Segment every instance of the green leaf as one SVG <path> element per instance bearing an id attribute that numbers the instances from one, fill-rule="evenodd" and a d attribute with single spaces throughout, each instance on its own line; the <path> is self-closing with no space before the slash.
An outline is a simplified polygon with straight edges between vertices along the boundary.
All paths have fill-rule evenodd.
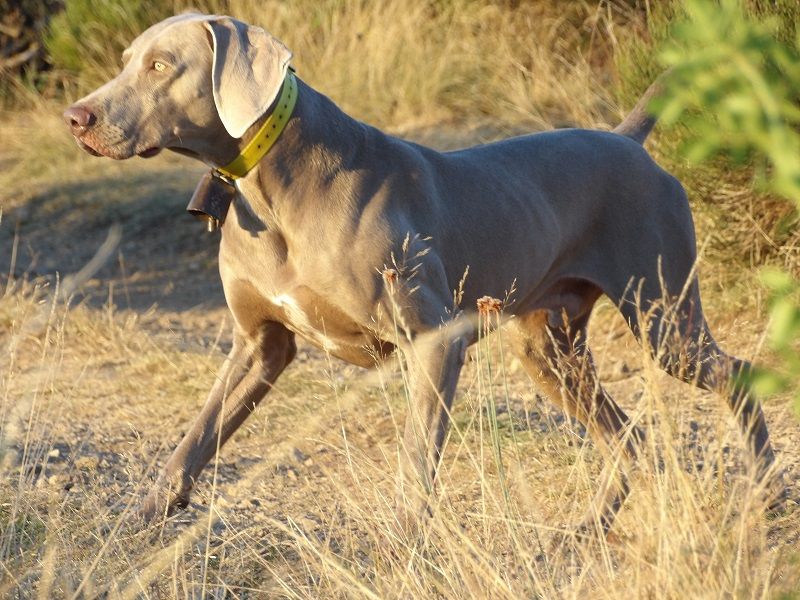
<path id="1" fill-rule="evenodd" d="M 775 372 L 771 371 L 760 371 L 752 376 L 752 391 L 759 397 L 763 397 L 772 396 L 785 390 L 787 386 L 786 379 Z"/>
<path id="2" fill-rule="evenodd" d="M 767 287 L 768 287 L 775 293 L 785 294 L 788 293 L 797 287 L 797 284 L 790 274 L 773 267 L 762 269 L 760 275 L 761 279 Z"/>
<path id="3" fill-rule="evenodd" d="M 787 348 L 791 341 L 797 334 L 800 329 L 800 308 L 789 298 L 784 297 L 777 300 L 774 304 L 770 313 L 770 339 L 773 346 L 777 349 Z"/>

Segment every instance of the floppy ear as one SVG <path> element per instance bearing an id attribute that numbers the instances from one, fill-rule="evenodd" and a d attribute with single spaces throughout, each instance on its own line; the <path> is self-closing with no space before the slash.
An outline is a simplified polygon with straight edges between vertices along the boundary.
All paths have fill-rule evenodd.
<path id="1" fill-rule="evenodd" d="M 213 42 L 212 81 L 214 101 L 224 127 L 233 138 L 240 138 L 253 123 L 264 114 L 275 99 L 284 80 L 292 54 L 284 45 L 265 30 L 228 17 L 205 21 L 206 28 L 210 31 Z"/>

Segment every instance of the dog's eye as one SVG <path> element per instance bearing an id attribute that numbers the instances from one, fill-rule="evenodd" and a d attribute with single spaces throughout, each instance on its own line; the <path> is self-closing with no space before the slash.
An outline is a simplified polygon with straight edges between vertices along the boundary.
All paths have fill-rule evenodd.
<path id="1" fill-rule="evenodd" d="M 167 68 L 166 64 L 160 61 L 154 61 L 153 65 L 153 69 L 158 72 L 165 72 Z"/>

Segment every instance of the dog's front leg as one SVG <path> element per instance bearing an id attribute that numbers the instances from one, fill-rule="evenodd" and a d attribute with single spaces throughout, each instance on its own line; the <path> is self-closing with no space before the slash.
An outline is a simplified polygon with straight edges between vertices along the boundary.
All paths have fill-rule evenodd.
<path id="1" fill-rule="evenodd" d="M 400 455 L 400 468 L 396 506 L 396 527 L 403 534 L 410 537 L 414 536 L 421 522 L 430 512 L 428 501 L 433 485 L 449 421 L 450 409 L 470 338 L 471 332 L 466 322 L 443 326 L 437 331 L 418 336 L 403 349 L 411 374 L 410 389 L 410 400 Z"/>
<path id="2" fill-rule="evenodd" d="M 172 506 L 186 503 L 193 485 L 203 468 L 255 408 L 280 374 L 293 358 L 296 350 L 293 333 L 279 323 L 267 322 L 253 337 L 236 333 L 233 346 L 202 410 L 169 459 L 154 486 L 139 508 L 138 515 L 147 522 L 166 514 Z"/>

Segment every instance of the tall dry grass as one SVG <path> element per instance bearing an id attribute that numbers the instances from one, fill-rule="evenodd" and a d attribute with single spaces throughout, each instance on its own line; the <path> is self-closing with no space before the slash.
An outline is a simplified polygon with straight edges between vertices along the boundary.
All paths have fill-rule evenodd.
<path id="1" fill-rule="evenodd" d="M 196 2 L 120 2 L 112 8 L 78 0 L 67 4 L 67 13 L 55 20 L 49 45 L 59 76 L 75 97 L 111 77 L 119 67 L 118 54 L 142 29 L 185 8 L 233 16 L 266 28 L 286 43 L 293 52 L 300 75 L 358 117 L 379 125 L 426 124 L 486 116 L 506 123 L 525 122 L 542 128 L 560 124 L 602 125 L 617 113 L 608 85 L 611 73 L 606 71 L 617 37 L 625 32 L 615 24 L 636 18 L 642 12 L 624 2 L 589 3 L 581 0 L 495 3 L 464 0 L 433 0 L 421 2 L 341 0 L 283 2 L 246 0 L 200 0 Z M 84 12 L 94 12 L 97 26 L 86 26 Z"/>
<path id="2" fill-rule="evenodd" d="M 324 355 L 313 355 L 278 382 L 274 397 L 202 477 L 192 508 L 174 522 L 142 530 L 124 524 L 175 434 L 170 431 L 192 415 L 200 395 L 213 377 L 221 352 L 213 347 L 178 350 L 172 339 L 149 335 L 145 317 L 50 304 L 46 287 L 22 283 L 0 299 L 1 341 L 12 357 L 2 370 L 2 466 L 0 516 L 0 587 L 4 596 L 51 598 L 279 597 L 300 598 L 620 598 L 767 598 L 797 589 L 796 552 L 790 541 L 800 535 L 800 525 L 792 514 L 770 519 L 730 416 L 708 396 L 666 378 L 646 355 L 615 342 L 621 322 L 608 327 L 608 307 L 601 308 L 605 324 L 592 332 L 601 371 L 623 354 L 635 376 L 609 384 L 647 433 L 648 448 L 633 481 L 634 492 L 609 537 L 571 550 L 558 540 L 581 515 L 600 480 L 598 454 L 579 427 L 534 397 L 503 348 L 503 331 L 483 338 L 464 372 L 434 499 L 434 516 L 418 541 L 398 538 L 394 532 L 394 478 L 406 396 L 399 366 L 341 380 Z M 786 447 L 792 461 L 797 461 L 796 449 Z"/>

